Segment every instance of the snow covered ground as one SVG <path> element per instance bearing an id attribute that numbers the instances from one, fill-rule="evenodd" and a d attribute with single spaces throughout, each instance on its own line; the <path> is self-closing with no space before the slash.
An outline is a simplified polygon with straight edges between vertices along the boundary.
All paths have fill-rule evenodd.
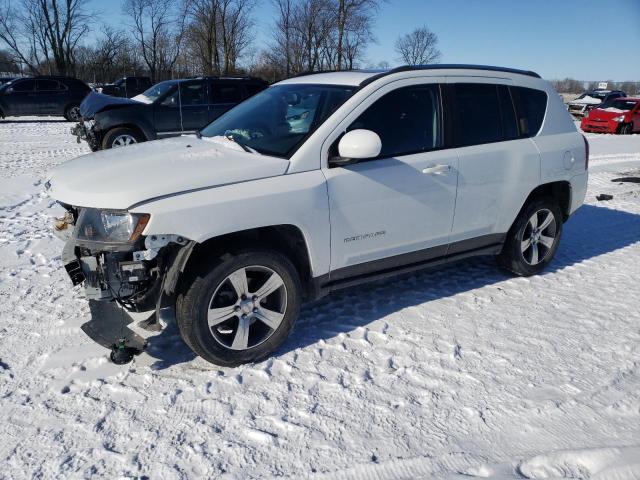
<path id="1" fill-rule="evenodd" d="M 237 478 L 489 478 L 498 479 L 543 478 L 640 479 L 640 183 L 610 182 L 623 174 L 640 176 L 640 136 L 590 135 L 592 175 L 586 204 L 567 225 L 556 260 L 542 277 L 515 278 L 497 269 L 491 259 L 476 259 L 435 272 L 423 273 L 339 293 L 305 309 L 291 337 L 271 360 L 234 369 L 216 368 L 193 356 L 172 327 L 151 340 L 149 350 L 124 367 L 109 363 L 107 350 L 92 341 L 80 328 L 90 319 L 89 307 L 78 289 L 72 289 L 60 262 L 61 243 L 51 236 L 48 215 L 52 203 L 42 192 L 46 172 L 55 165 L 89 150 L 68 133 L 71 124 L 51 119 L 12 119 L 0 122 L 0 478 L 150 477 L 167 479 L 204 477 Z M 615 195 L 612 201 L 598 202 L 594 197 L 602 192 Z"/>

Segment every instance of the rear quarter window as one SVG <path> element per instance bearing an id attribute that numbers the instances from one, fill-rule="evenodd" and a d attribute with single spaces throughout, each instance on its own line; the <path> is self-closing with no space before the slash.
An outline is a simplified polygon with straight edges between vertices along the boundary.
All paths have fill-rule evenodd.
<path id="1" fill-rule="evenodd" d="M 546 112 L 548 98 L 546 92 L 540 90 L 523 87 L 511 87 L 512 94 L 516 107 L 519 129 L 522 137 L 532 137 L 538 134 L 542 125 Z"/>

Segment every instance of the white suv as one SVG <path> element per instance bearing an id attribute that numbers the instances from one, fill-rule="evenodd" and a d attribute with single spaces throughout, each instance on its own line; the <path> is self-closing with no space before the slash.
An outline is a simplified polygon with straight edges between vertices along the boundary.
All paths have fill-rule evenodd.
<path id="1" fill-rule="evenodd" d="M 47 183 L 49 194 L 68 210 L 54 227 L 67 241 L 63 257 L 74 284 L 84 282 L 89 299 L 115 300 L 127 310 L 159 310 L 164 306 L 175 306 L 177 324 L 185 342 L 200 356 L 219 365 L 235 365 L 266 357 L 284 341 L 298 316 L 301 304 L 340 288 L 479 255 L 496 255 L 501 264 L 518 275 L 537 274 L 551 261 L 557 249 L 563 224 L 584 200 L 587 181 L 588 148 L 552 86 L 535 73 L 503 68 L 457 65 L 440 65 L 416 68 L 404 67 L 383 72 L 359 71 L 314 74 L 281 81 L 234 108 L 197 134 L 90 154 L 58 166 Z"/>

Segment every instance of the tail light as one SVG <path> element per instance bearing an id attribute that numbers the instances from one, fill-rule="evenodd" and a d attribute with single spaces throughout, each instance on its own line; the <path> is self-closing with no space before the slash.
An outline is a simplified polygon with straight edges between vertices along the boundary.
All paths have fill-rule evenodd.
<path id="1" fill-rule="evenodd" d="M 585 146 L 585 171 L 588 170 L 589 164 L 589 144 L 587 139 L 583 134 L 583 139 Z"/>

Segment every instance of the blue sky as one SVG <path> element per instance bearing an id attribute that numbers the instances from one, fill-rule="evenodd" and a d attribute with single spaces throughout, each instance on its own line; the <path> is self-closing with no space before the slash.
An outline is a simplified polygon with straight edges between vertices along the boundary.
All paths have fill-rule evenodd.
<path id="1" fill-rule="evenodd" d="M 398 36 L 425 24 L 438 35 L 443 63 L 469 63 L 505 66 L 534 70 L 547 79 L 570 77 L 582 80 L 640 80 L 640 0 L 388 0 L 382 7 L 374 29 L 378 42 L 367 50 L 368 63 L 374 65 L 386 59 L 391 65 L 399 64 L 393 46 Z M 256 48 L 262 48 L 268 39 L 270 25 L 274 13 L 269 0 L 262 0 L 256 11 Z M 108 3 L 94 0 L 91 6 L 104 12 L 103 19 L 115 24 L 126 22 L 119 2 L 112 1 Z"/>

